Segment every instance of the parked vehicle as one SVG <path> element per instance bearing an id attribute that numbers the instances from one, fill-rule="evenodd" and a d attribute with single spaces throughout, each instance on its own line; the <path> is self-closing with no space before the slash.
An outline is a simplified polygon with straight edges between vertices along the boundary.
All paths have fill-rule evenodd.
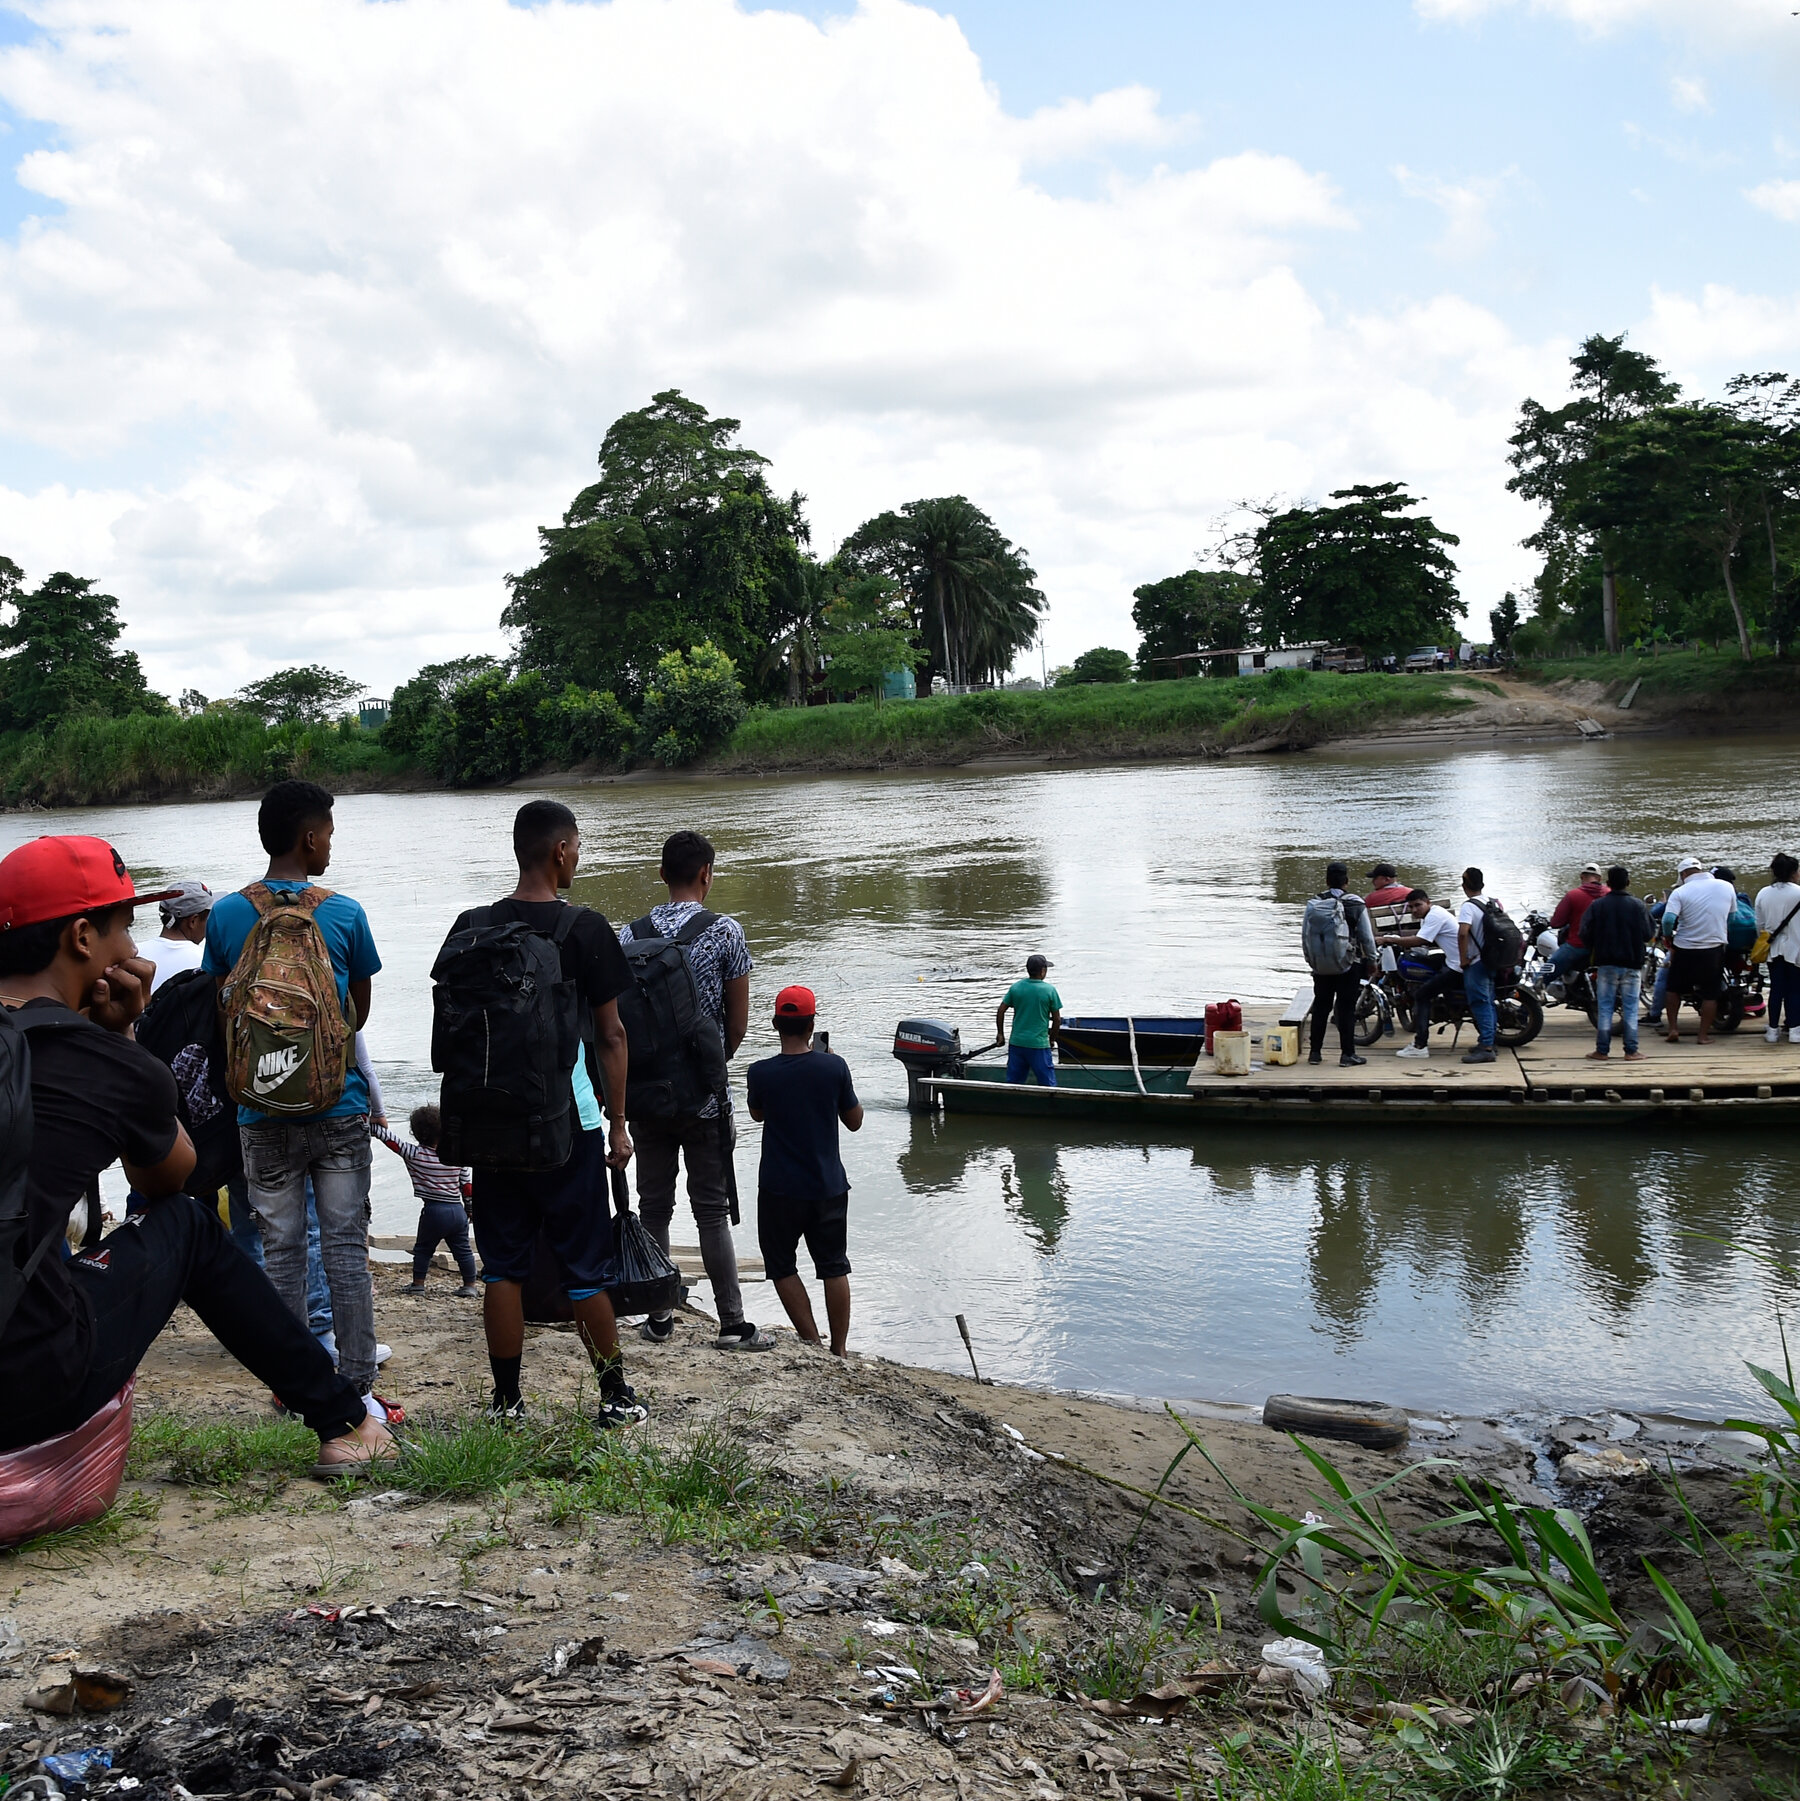
<path id="1" fill-rule="evenodd" d="M 1358 999 L 1355 1034 L 1358 1043 L 1367 1046 L 1398 1029 L 1412 1034 L 1415 1022 L 1413 995 L 1417 986 L 1444 967 L 1437 953 L 1422 955 L 1386 948 L 1382 951 L 1380 973 L 1364 982 Z M 1502 1048 L 1518 1048 L 1536 1039 L 1544 1024 L 1543 1006 L 1538 996 L 1518 980 L 1500 986 L 1496 991 L 1497 1043 Z M 1470 1019 L 1466 998 L 1459 989 L 1433 998 L 1431 1023 L 1452 1025 L 1459 1037 L 1463 1023 Z"/>

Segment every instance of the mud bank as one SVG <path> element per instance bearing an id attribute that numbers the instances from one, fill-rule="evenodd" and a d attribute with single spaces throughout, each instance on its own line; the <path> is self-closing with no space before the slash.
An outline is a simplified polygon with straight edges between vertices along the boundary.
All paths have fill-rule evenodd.
<path id="1" fill-rule="evenodd" d="M 764 1356 L 722 1356 L 692 1314 L 666 1349 L 628 1340 L 629 1372 L 654 1409 L 648 1433 L 671 1445 L 721 1433 L 763 1473 L 752 1495 L 762 1526 L 683 1536 L 666 1513 L 569 1514 L 529 1484 L 475 1498 L 275 1480 L 208 1490 L 144 1474 L 130 1484 L 139 1535 L 3 1558 L 4 1609 L 24 1642 L 0 1670 L 0 1762 L 18 1778 L 61 1749 L 105 1748 L 112 1765 L 86 1793 L 380 1797 L 597 1795 L 744 1801 L 840 1792 L 1053 1801 L 1066 1794 L 1173 1801 L 1232 1775 L 1246 1746 L 1323 1746 L 1404 1773 L 1385 1697 L 1412 1688 L 1444 1707 L 1442 1674 L 1390 1672 L 1390 1687 L 1320 1704 L 1258 1672 L 1272 1631 L 1254 1592 L 1272 1538 L 1232 1490 L 1298 1516 L 1322 1501 L 1323 1479 L 1293 1442 L 1240 1418 L 1196 1421 L 1224 1478 L 1193 1455 L 1167 1473 L 1185 1438 L 1166 1413 L 809 1351 L 786 1335 Z M 1541 1451 L 1500 1430 L 1439 1422 L 1394 1455 L 1328 1446 L 1343 1478 L 1359 1491 L 1401 1476 L 1381 1501 L 1401 1533 L 1454 1512 L 1457 1469 L 1531 1495 Z M 419 1420 L 469 1418 L 485 1397 L 486 1369 L 474 1307 L 444 1294 L 378 1296 L 379 1329 L 396 1349 L 383 1386 Z M 139 1409 L 198 1421 L 266 1422 L 268 1401 L 185 1314 L 143 1368 Z M 1650 1547 L 1674 1579 L 1696 1589 L 1672 1493 L 1642 1477 L 1583 1489 L 1598 1553 L 1626 1601 L 1651 1600 L 1637 1556 Z M 568 1335 L 535 1330 L 526 1351 L 526 1394 L 540 1415 L 582 1401 L 582 1363 Z M 1740 1473 L 1699 1439 L 1664 1444 L 1698 1518 L 1726 1517 Z M 77 1667 L 108 1670 L 130 1690 L 117 1712 L 61 1716 L 27 1710 L 25 1697 Z M 1465 1526 L 1434 1535 L 1433 1554 L 1481 1564 L 1497 1549 Z M 1694 1746 L 1733 1794 L 1737 1755 Z M 1193 1512 L 1145 1511 L 1141 1497 L 1167 1476 L 1163 1494 Z M 1592 1717 L 1579 1730 L 1612 1743 L 1621 1728 Z"/>

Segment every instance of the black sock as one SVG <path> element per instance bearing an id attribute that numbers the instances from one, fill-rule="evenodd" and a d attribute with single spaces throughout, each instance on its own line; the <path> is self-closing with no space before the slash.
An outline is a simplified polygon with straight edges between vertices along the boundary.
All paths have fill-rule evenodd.
<path id="1" fill-rule="evenodd" d="M 495 1386 L 495 1401 L 502 1406 L 512 1406 L 520 1402 L 520 1377 L 523 1355 L 504 1358 L 490 1355 L 490 1364 Z"/>
<path id="2" fill-rule="evenodd" d="M 622 1357 L 616 1355 L 609 1359 L 595 1361 L 595 1367 L 602 1402 L 610 1402 L 621 1397 L 626 1387 Z"/>

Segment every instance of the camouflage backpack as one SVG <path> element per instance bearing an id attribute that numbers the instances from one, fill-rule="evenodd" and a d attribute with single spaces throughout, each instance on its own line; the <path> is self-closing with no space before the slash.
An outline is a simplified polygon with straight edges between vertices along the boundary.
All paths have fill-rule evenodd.
<path id="1" fill-rule="evenodd" d="M 348 1007 L 340 1003 L 335 970 L 314 913 L 331 892 L 314 886 L 280 893 L 259 882 L 242 891 L 259 915 L 219 996 L 226 1038 L 226 1085 L 240 1105 L 273 1115 L 319 1115 L 342 1098 L 353 1051 L 355 1026 Z"/>

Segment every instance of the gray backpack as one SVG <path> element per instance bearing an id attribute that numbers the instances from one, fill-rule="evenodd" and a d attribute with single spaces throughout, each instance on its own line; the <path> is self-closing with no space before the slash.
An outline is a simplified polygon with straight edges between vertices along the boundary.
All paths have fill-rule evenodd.
<path id="1" fill-rule="evenodd" d="M 1317 974 L 1338 975 L 1348 972 L 1354 966 L 1353 935 L 1343 902 L 1339 896 L 1326 891 L 1307 902 L 1303 920 L 1302 949 L 1309 968 Z"/>

